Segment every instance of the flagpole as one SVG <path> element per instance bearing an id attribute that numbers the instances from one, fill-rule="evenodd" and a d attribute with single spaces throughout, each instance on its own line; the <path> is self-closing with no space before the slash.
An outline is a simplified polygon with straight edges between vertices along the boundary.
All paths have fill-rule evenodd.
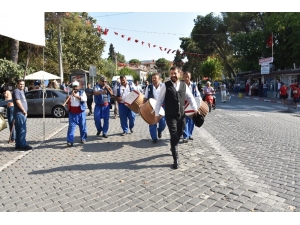
<path id="1" fill-rule="evenodd" d="M 273 31 L 272 33 L 272 60 L 273 58 Z"/>

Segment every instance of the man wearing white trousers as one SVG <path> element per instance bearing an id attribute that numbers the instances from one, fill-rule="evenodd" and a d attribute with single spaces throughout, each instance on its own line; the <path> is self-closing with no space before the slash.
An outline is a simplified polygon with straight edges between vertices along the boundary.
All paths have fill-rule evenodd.
<path id="1" fill-rule="evenodd" d="M 226 102 L 226 85 L 224 81 L 223 80 L 221 86 L 220 84 L 221 95 L 221 99 L 223 103 Z"/>

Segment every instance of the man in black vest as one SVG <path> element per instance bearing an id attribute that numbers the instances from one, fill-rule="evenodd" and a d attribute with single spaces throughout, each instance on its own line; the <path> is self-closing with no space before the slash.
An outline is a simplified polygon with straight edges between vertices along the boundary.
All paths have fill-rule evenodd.
<path id="1" fill-rule="evenodd" d="M 179 81 L 180 75 L 180 69 L 177 67 L 170 67 L 170 80 L 162 84 L 161 88 L 160 93 L 157 100 L 155 110 L 156 122 L 160 121 L 159 120 L 159 112 L 161 104 L 165 101 L 165 117 L 171 138 L 171 150 L 174 162 L 173 167 L 175 170 L 179 167 L 178 144 L 181 136 L 182 136 L 185 125 L 184 103 L 186 99 L 190 104 L 195 113 L 198 113 L 197 106 L 196 102 L 191 91 L 187 86 L 184 81 Z"/>

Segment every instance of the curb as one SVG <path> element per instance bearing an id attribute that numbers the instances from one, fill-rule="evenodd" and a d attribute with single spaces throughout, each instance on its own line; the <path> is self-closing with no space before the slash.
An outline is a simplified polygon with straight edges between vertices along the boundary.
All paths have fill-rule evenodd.
<path id="1" fill-rule="evenodd" d="M 34 150 L 31 150 L 27 151 L 20 151 L 21 154 L 19 155 L 2 166 L 0 166 L 0 172 L 8 167 L 14 163 L 18 160 L 22 159 L 25 155 L 29 154 L 29 153 Z M 55 135 L 61 131 L 69 125 L 67 123 L 66 125 L 61 127 L 61 128 L 56 131 L 55 131 L 48 136 L 48 137 L 44 139 L 46 140 L 41 141 L 38 143 L 32 146 L 33 148 L 33 149 L 38 147 L 43 143 L 48 140 Z"/>
<path id="2" fill-rule="evenodd" d="M 274 103 L 281 104 L 281 101 L 271 99 L 267 99 L 254 97 L 245 96 L 244 98 L 246 99 L 257 100 L 261 101 Z"/>

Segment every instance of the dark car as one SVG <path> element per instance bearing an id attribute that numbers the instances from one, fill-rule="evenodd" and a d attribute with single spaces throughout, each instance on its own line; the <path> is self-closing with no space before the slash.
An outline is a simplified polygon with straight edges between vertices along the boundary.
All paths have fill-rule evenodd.
<path id="1" fill-rule="evenodd" d="M 68 111 L 67 105 L 63 106 L 64 103 L 67 97 L 67 93 L 61 90 L 53 89 L 46 89 L 45 98 L 44 97 L 45 109 L 45 115 L 52 115 L 53 117 L 60 118 L 64 117 L 67 115 Z M 28 115 L 43 115 L 43 100 L 42 95 L 43 97 L 43 91 L 41 90 L 32 90 L 25 93 L 25 95 L 28 106 Z M 13 100 L 8 100 L 6 101 L 1 101 L 0 103 L 0 107 L 5 107 L 4 111 L 6 111 L 6 106 L 8 102 L 12 101 Z M 6 116 L 6 112 L 2 113 Z"/>

